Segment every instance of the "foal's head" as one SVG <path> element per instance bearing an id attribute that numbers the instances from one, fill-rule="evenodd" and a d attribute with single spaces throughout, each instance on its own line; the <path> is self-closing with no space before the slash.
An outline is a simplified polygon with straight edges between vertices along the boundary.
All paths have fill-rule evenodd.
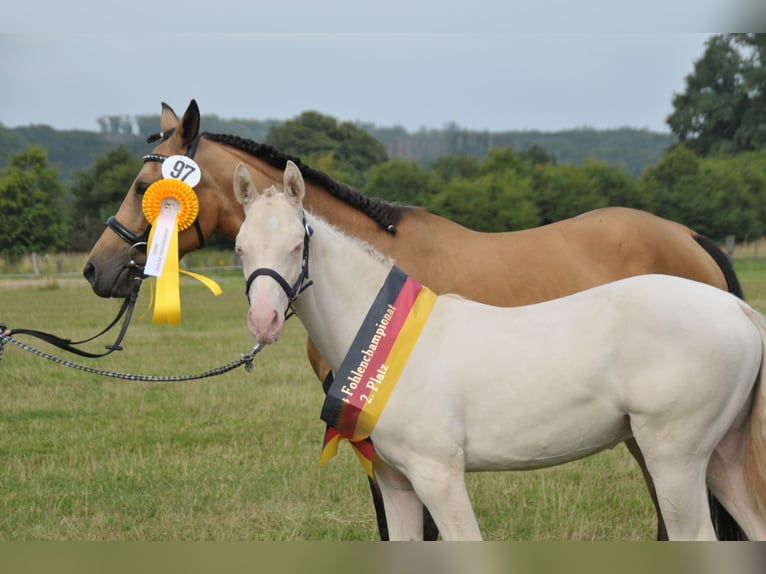
<path id="1" fill-rule="evenodd" d="M 305 191 L 302 175 L 295 164 L 288 161 L 284 174 L 282 187 L 274 186 L 261 190 L 257 189 L 246 167 L 241 163 L 236 167 L 234 175 L 234 190 L 237 198 L 245 209 L 245 219 L 236 238 L 236 250 L 242 260 L 244 274 L 247 280 L 246 290 L 250 303 L 248 314 L 248 327 L 259 343 L 274 343 L 279 337 L 287 308 L 300 289 L 307 264 L 307 230 L 303 214 L 302 201 Z"/>

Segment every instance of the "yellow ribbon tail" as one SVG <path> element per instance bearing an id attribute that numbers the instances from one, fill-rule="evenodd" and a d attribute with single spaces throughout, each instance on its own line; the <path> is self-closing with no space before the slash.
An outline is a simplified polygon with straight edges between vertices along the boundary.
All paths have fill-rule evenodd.
<path id="1" fill-rule="evenodd" d="M 181 322 L 180 279 L 180 272 L 199 281 L 209 289 L 216 297 L 222 293 L 221 287 L 213 280 L 200 274 L 181 269 L 179 263 L 178 236 L 178 221 L 175 217 L 172 231 L 168 236 L 168 243 L 165 261 L 160 274 L 154 278 L 156 287 L 152 291 L 149 304 L 150 309 L 153 303 L 154 307 L 152 322 L 156 324 L 177 324 Z M 157 225 L 153 225 L 148 240 L 148 246 L 153 245 L 154 235 Z"/>
<path id="2" fill-rule="evenodd" d="M 203 275 L 182 269 L 180 269 L 180 273 L 182 273 L 199 281 L 209 289 L 215 296 L 222 295 L 222 288 L 213 280 Z"/>
<path id="3" fill-rule="evenodd" d="M 332 432 L 328 431 L 320 456 L 320 467 L 329 460 L 337 455 L 339 444 L 343 437 L 339 434 L 335 434 Z"/>
<path id="4" fill-rule="evenodd" d="M 375 451 L 371 442 L 366 440 L 353 442 L 349 441 L 362 467 L 370 478 L 374 480 L 373 461 L 375 457 Z M 337 455 L 340 443 L 344 440 L 348 440 L 339 433 L 333 427 L 328 427 L 320 457 L 320 467 L 329 460 Z"/>
<path id="5" fill-rule="evenodd" d="M 354 451 L 358 458 L 359 462 L 368 476 L 370 478 L 374 480 L 373 462 L 365 453 L 356 443 L 351 443 L 354 448 Z"/>
<path id="6" fill-rule="evenodd" d="M 158 324 L 177 324 L 181 322 L 180 294 L 180 286 L 177 221 L 175 221 L 173 230 L 169 238 L 169 245 L 162 273 L 156 279 L 156 295 L 154 311 L 152 322 Z M 150 235 L 149 244 L 151 245 L 152 239 Z"/>

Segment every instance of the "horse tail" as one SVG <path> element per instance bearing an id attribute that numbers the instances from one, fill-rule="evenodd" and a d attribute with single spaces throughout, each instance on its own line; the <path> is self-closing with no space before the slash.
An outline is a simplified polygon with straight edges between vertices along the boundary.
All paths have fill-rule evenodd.
<path id="1" fill-rule="evenodd" d="M 753 389 L 753 399 L 745 442 L 745 449 L 743 465 L 744 479 L 749 488 L 751 494 L 762 511 L 766 509 L 766 364 L 766 317 L 743 303 L 742 308 L 758 329 L 761 337 L 763 348 L 760 373 Z"/>
<path id="2" fill-rule="evenodd" d="M 724 251 L 712 240 L 700 234 L 694 234 L 693 238 L 710 256 L 714 260 L 721 270 L 725 278 L 727 286 L 727 290 L 739 298 L 744 300 L 744 296 L 742 288 L 734 269 L 730 259 Z"/>

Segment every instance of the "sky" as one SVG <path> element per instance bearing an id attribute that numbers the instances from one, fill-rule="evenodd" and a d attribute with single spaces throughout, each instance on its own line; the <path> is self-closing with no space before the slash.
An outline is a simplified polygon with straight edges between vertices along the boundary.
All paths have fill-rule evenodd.
<path id="1" fill-rule="evenodd" d="M 6 7 L 0 29 L 0 122 L 5 128 L 42 123 L 58 129 L 99 130 L 99 116 L 159 114 L 163 100 L 180 115 L 193 97 L 203 113 L 225 118 L 287 120 L 311 109 L 344 121 L 370 122 L 380 127 L 400 126 L 412 132 L 424 128 L 441 129 L 451 122 L 464 129 L 492 131 L 630 127 L 665 132 L 674 94 L 684 92 L 686 80 L 711 35 L 731 26 L 732 6 L 752 0 L 644 0 L 640 2 L 538 0 L 534 3 L 511 0 L 391 0 L 369 3 L 359 0 L 285 0 L 269 3 L 237 0 L 162 2 L 153 10 L 129 9 L 130 3 L 113 4 L 93 0 L 47 1 L 45 21 L 36 18 L 45 2 L 31 0 Z"/>

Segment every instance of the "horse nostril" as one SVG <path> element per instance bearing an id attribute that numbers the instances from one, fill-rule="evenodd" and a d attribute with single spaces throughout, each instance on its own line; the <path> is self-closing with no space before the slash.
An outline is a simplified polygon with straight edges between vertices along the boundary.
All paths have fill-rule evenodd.
<path id="1" fill-rule="evenodd" d="M 87 281 L 92 284 L 95 277 L 96 272 L 95 267 L 92 263 L 88 262 L 85 266 L 83 270 L 83 274 Z"/>

